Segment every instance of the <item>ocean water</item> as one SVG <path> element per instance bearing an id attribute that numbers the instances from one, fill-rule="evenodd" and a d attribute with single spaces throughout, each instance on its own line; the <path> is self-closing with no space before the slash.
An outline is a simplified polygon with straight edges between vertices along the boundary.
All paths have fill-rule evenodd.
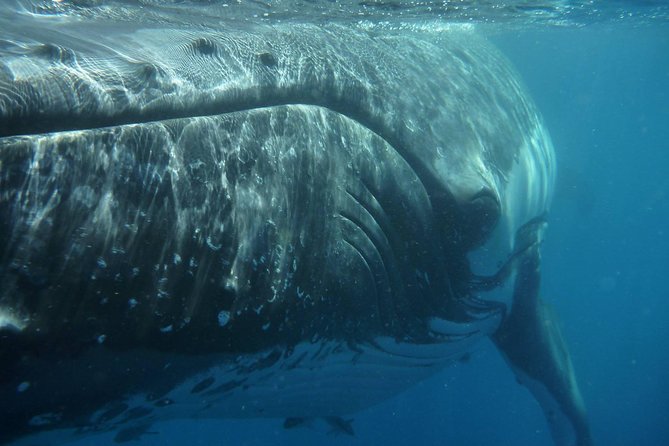
<path id="1" fill-rule="evenodd" d="M 540 9 L 531 2 L 365 2 L 377 8 L 351 2 L 302 2 L 300 20 L 324 16 L 353 21 L 469 21 L 492 40 L 514 64 L 542 113 L 552 137 L 558 160 L 558 182 L 543 250 L 542 294 L 557 311 L 589 413 L 594 442 L 598 445 L 669 445 L 669 157 L 669 14 L 662 2 L 594 2 L 542 2 Z M 145 445 L 348 445 L 507 445 L 550 446 L 552 442 L 541 409 L 526 389 L 519 384 L 491 343 L 483 343 L 466 362 L 459 363 L 390 400 L 352 416 L 355 436 L 337 434 L 318 422 L 298 429 L 284 430 L 281 420 L 181 420 L 157 423 L 132 444 Z M 276 2 L 284 7 L 282 14 L 264 16 L 266 9 L 261 2 L 251 6 L 245 20 L 289 20 L 294 3 Z M 77 445 L 114 443 L 114 432 L 71 443 Z"/>

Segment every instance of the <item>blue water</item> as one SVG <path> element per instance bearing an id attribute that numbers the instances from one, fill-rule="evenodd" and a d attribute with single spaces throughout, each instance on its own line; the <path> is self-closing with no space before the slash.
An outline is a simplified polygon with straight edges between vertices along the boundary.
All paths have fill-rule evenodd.
<path id="1" fill-rule="evenodd" d="M 483 28 L 516 65 L 543 114 L 553 137 L 561 173 L 543 253 L 543 294 L 557 310 L 589 411 L 596 445 L 669 445 L 669 322 L 669 49 L 669 23 L 660 20 L 642 24 L 624 21 L 599 23 L 581 27 Z M 552 445 L 541 410 L 527 390 L 518 383 L 491 345 L 483 345 L 467 363 L 459 364 L 390 401 L 354 416 L 355 437 L 328 435 L 329 427 L 318 425 L 285 431 L 281 420 L 205 421 L 179 421 L 155 424 L 141 441 L 142 445 L 170 444 L 305 445 Z M 112 434 L 102 438 L 112 444 Z"/>

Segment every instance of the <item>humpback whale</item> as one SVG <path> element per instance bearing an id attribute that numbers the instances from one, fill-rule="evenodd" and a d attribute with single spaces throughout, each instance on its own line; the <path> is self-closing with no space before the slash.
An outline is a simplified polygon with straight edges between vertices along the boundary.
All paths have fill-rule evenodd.
<path id="1" fill-rule="evenodd" d="M 384 400 L 469 354 L 476 344 L 489 337 L 542 406 L 557 445 L 591 445 L 586 413 L 569 356 L 554 316 L 540 298 L 540 249 L 555 176 L 555 160 L 550 138 L 533 103 L 506 59 L 468 26 L 384 28 L 348 24 L 248 23 L 234 27 L 216 20 L 204 6 L 170 7 L 52 5 L 40 9 L 29 2 L 17 2 L 21 7 L 0 19 L 0 404 L 0 443 L 56 429 L 73 437 L 114 430 L 119 441 L 149 432 L 152 421 L 173 418 L 231 417 L 340 418 Z"/>

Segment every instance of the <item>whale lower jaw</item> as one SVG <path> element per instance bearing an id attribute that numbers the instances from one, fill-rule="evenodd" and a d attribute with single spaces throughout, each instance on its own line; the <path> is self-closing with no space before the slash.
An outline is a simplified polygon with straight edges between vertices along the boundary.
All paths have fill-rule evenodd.
<path id="1" fill-rule="evenodd" d="M 353 346 L 337 341 L 298 344 L 289 353 L 279 349 L 266 351 L 253 355 L 220 357 L 208 368 L 194 373 L 167 391 L 154 391 L 133 393 L 98 409 L 86 420 L 78 420 L 76 428 L 35 434 L 25 438 L 58 438 L 63 441 L 74 440 L 83 437 L 172 419 L 263 418 L 338 416 L 349 414 L 381 402 L 453 363 L 472 350 L 473 344 L 480 340 L 483 333 L 478 332 L 457 341 L 422 345 L 403 343 L 382 336 L 369 343 Z M 189 368 L 190 357 L 166 355 L 162 358 L 152 357 L 151 361 L 160 362 L 165 373 Z M 35 415 L 29 423 L 37 428 L 46 428 L 60 419 L 60 413 L 50 412 Z M 128 354 L 141 355 L 141 351 Z"/>
<path id="2" fill-rule="evenodd" d="M 48 431 L 50 425 L 57 425 L 62 416 L 57 412 L 38 413 L 29 422 L 36 430 L 16 444 L 30 444 L 34 441 L 51 443 L 55 441 L 65 443 L 100 434 L 146 429 L 156 422 L 180 419 L 269 418 L 340 416 L 350 414 L 384 401 L 455 362 L 471 352 L 474 345 L 500 320 L 497 316 L 484 321 L 477 331 L 471 331 L 471 323 L 457 327 L 461 333 L 449 341 L 422 345 L 401 342 L 385 337 L 379 337 L 368 343 L 354 346 L 342 341 L 304 342 L 287 351 L 283 349 L 268 350 L 252 355 L 209 357 L 212 365 L 191 374 L 169 389 L 143 384 L 142 389 L 149 389 L 126 395 L 94 411 L 85 419 L 76 420 L 75 427 L 60 427 Z M 193 357 L 135 351 L 125 353 L 116 360 L 132 362 L 141 356 L 147 364 L 158 364 L 164 375 L 173 371 L 176 375 L 193 368 Z M 81 358 L 93 364 L 97 358 Z M 58 380 L 61 385 L 68 381 Z"/>
<path id="3" fill-rule="evenodd" d="M 138 361 L 154 367 L 153 372 L 185 377 L 169 388 L 146 375 L 137 392 L 130 393 L 92 411 L 84 418 L 75 420 L 75 427 L 48 429 L 62 420 L 59 412 L 38 413 L 28 422 L 35 430 L 16 444 L 66 443 L 88 437 L 111 433 L 117 436 L 134 429 L 145 430 L 157 422 L 182 419 L 287 418 L 305 418 L 349 415 L 387 400 L 467 356 L 500 324 L 501 314 L 496 313 L 475 323 L 462 323 L 433 319 L 430 323 L 434 344 L 401 342 L 389 337 L 378 337 L 367 343 L 356 345 L 343 341 L 303 342 L 289 349 L 280 346 L 251 355 L 219 355 L 206 358 L 142 351 L 129 351 L 115 357 L 116 362 L 138 365 Z M 103 359 L 94 354 L 79 359 L 80 365 L 67 364 L 66 370 L 54 371 L 54 385 L 68 383 L 64 377 L 72 368 L 83 369 Z M 210 363 L 209 367 L 201 367 L 204 362 Z"/>

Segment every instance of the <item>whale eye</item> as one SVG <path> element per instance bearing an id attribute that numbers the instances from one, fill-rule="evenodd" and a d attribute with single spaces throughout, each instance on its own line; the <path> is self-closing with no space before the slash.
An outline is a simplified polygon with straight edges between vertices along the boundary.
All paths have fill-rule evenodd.
<path id="1" fill-rule="evenodd" d="M 497 224 L 501 214 L 501 205 L 496 195 L 489 188 L 483 188 L 468 199 L 464 200 L 460 203 L 459 216 L 459 220 L 461 233 L 469 246 L 474 247 L 484 243 Z"/>

